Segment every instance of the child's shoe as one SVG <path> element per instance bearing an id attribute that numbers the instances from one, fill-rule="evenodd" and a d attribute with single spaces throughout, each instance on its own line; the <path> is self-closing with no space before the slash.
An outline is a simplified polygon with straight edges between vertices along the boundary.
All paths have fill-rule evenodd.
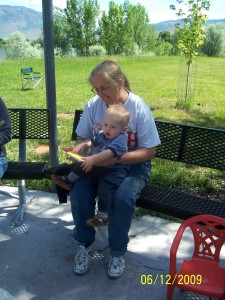
<path id="1" fill-rule="evenodd" d="M 109 222 L 108 217 L 104 217 L 100 215 L 96 214 L 92 219 L 88 219 L 86 222 L 86 226 L 87 225 L 91 227 L 100 227 L 107 226 Z"/>
<path id="2" fill-rule="evenodd" d="M 59 176 L 61 175 L 52 174 L 51 177 L 51 181 L 57 185 L 65 189 L 66 190 L 70 191 L 72 188 L 72 184 L 68 179 L 66 176 Z"/>

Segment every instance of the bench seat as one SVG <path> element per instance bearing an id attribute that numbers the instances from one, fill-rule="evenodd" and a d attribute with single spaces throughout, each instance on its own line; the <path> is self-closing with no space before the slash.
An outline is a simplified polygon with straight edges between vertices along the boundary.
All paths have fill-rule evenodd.
<path id="1" fill-rule="evenodd" d="M 158 212 L 163 214 L 172 216 L 181 219 L 187 219 L 196 215 L 205 214 L 212 214 L 220 217 L 225 218 L 225 203 L 221 201 L 213 199 L 191 195 L 186 192 L 172 190 L 174 189 L 160 187 L 158 186 L 146 185 L 136 203 L 137 207 L 139 207 Z"/>
<path id="2" fill-rule="evenodd" d="M 49 166 L 47 162 L 9 162 L 8 165 L 7 169 L 2 178 L 3 179 L 15 179 L 19 180 L 24 179 L 42 179 L 44 178 L 43 174 L 45 169 Z"/>

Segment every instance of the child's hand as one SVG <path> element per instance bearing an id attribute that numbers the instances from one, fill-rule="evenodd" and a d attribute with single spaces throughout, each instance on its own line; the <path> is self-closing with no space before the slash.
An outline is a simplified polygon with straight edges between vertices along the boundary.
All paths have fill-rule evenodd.
<path id="1" fill-rule="evenodd" d="M 71 156 L 67 154 L 67 152 L 72 152 L 73 148 L 74 147 L 67 147 L 63 149 L 66 153 L 66 157 L 68 159 L 73 161 L 73 159 L 71 159 Z"/>
<path id="2" fill-rule="evenodd" d="M 88 157 L 82 157 L 83 161 L 81 165 L 83 170 L 86 172 L 89 172 L 92 168 L 94 164 L 94 159 L 90 156 Z"/>
<path id="3" fill-rule="evenodd" d="M 73 151 L 71 152 L 82 154 L 86 152 L 87 152 L 88 148 L 86 144 L 85 143 L 81 143 L 81 144 L 76 145 L 73 147 Z"/>

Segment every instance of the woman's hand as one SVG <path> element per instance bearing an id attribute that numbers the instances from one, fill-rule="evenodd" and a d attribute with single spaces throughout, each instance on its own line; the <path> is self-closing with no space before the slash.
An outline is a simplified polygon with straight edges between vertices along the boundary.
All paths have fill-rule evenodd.
<path id="1" fill-rule="evenodd" d="M 86 153 L 89 148 L 87 144 L 86 143 L 82 143 L 77 145 L 76 145 L 73 147 L 68 147 L 64 148 L 64 151 L 68 152 L 70 151 L 74 153 L 81 154 L 82 154 Z"/>

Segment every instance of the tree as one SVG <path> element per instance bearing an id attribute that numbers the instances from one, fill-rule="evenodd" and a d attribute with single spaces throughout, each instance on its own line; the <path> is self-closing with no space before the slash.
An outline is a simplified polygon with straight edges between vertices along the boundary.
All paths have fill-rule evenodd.
<path id="1" fill-rule="evenodd" d="M 6 43 L 4 39 L 0 38 L 0 47 L 4 46 L 5 44 Z"/>
<path id="2" fill-rule="evenodd" d="M 123 46 L 121 43 L 121 38 L 123 41 L 123 37 L 121 33 L 122 27 L 122 8 L 121 6 L 116 4 L 112 1 L 109 3 L 109 7 L 108 16 L 105 11 L 104 11 L 100 20 L 99 24 L 101 28 L 101 41 L 103 45 L 106 49 L 108 54 L 110 55 L 115 54 L 121 54 L 123 51 Z"/>
<path id="3" fill-rule="evenodd" d="M 83 12 L 82 20 L 84 36 L 85 52 L 88 53 L 89 46 L 91 46 L 95 44 L 95 37 L 97 26 L 97 20 L 99 15 L 100 7 L 97 0 L 86 0 L 88 1 L 84 1 Z"/>
<path id="4" fill-rule="evenodd" d="M 139 2 L 136 6 L 131 4 L 127 1 L 124 5 L 124 10 L 127 10 L 127 20 L 128 22 L 127 27 L 131 26 L 133 30 L 134 40 L 134 41 L 138 46 L 141 50 L 142 49 L 146 46 L 147 38 L 149 31 L 149 19 L 148 14 L 144 6 L 142 6 Z"/>
<path id="5" fill-rule="evenodd" d="M 156 53 L 158 56 L 163 55 L 170 55 L 173 46 L 172 45 L 172 36 L 170 32 L 165 30 L 159 33 L 157 40 L 157 44 Z"/>
<path id="6" fill-rule="evenodd" d="M 172 41 L 172 36 L 170 32 L 166 30 L 162 31 L 161 31 L 158 36 L 158 40 L 159 40 L 171 43 Z"/>
<path id="7" fill-rule="evenodd" d="M 178 31 L 176 28 L 175 30 L 171 36 L 171 43 L 173 47 L 172 47 L 171 51 L 171 55 L 179 55 L 180 51 L 178 47 Z"/>
<path id="8" fill-rule="evenodd" d="M 205 38 L 204 43 L 201 48 L 202 52 L 209 57 L 218 56 L 220 55 L 224 47 L 224 31 L 222 27 L 221 27 L 219 23 L 218 25 L 213 25 L 209 26 L 206 30 L 206 34 Z"/>
<path id="9" fill-rule="evenodd" d="M 136 45 L 140 48 L 145 48 L 148 42 L 149 22 L 148 15 L 144 7 L 139 4 L 135 6 L 128 1 L 126 1 L 121 5 L 117 5 L 112 0 L 109 4 L 109 9 L 108 14 L 104 11 L 100 20 L 100 24 L 101 40 L 106 49 L 108 54 L 132 54 Z"/>
<path id="10" fill-rule="evenodd" d="M 95 34 L 98 21 L 97 19 L 99 12 L 100 7 L 97 0 L 67 0 L 67 7 L 65 11 L 66 16 L 69 27 L 69 36 L 71 39 L 73 47 L 76 48 L 77 52 L 81 55 L 87 55 L 89 47 L 90 46 L 95 44 Z"/>
<path id="11" fill-rule="evenodd" d="M 183 17 L 183 27 L 180 27 L 178 31 L 178 47 L 185 56 L 186 58 L 188 69 L 187 68 L 186 85 L 184 101 L 184 106 L 186 106 L 189 94 L 189 86 L 190 72 L 191 64 L 193 63 L 194 59 L 198 53 L 197 50 L 199 46 L 203 44 L 205 34 L 205 30 L 203 26 L 208 18 L 208 16 L 204 13 L 209 10 L 210 5 L 210 1 L 206 0 L 187 0 L 186 2 L 183 0 L 175 0 L 180 4 L 184 3 L 187 9 L 187 13 L 181 8 L 176 9 L 175 5 L 170 5 L 171 10 L 176 10 L 177 17 Z"/>
<path id="12" fill-rule="evenodd" d="M 55 48 L 57 48 L 61 49 L 62 55 L 65 55 L 71 50 L 72 46 L 72 42 L 70 37 L 69 28 L 70 28 L 66 18 L 65 14 L 60 14 L 62 15 L 55 18 L 54 19 L 54 44 Z"/>
<path id="13" fill-rule="evenodd" d="M 42 55 L 42 50 L 37 47 L 33 46 L 32 46 L 30 42 L 26 40 L 25 36 L 23 33 L 16 31 L 17 32 L 13 32 L 9 35 L 9 39 L 6 42 L 6 47 L 5 45 L 6 51 L 6 58 L 9 59 L 18 59 L 32 57 L 41 57 Z"/>
<path id="14" fill-rule="evenodd" d="M 155 27 L 149 24 L 148 29 L 148 31 L 145 37 L 145 42 L 143 47 L 142 48 L 143 52 L 150 52 L 155 53 L 157 49 L 157 33 Z"/>

